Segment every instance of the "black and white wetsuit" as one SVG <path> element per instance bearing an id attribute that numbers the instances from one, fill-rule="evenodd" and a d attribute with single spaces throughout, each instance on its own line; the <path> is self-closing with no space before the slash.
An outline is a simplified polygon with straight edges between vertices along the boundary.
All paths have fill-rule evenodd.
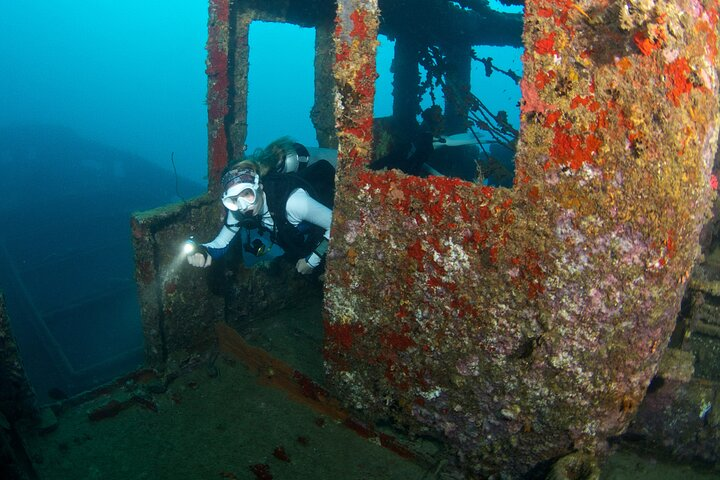
<path id="1" fill-rule="evenodd" d="M 321 255 L 315 252 L 318 245 L 324 239 L 329 241 L 332 216 L 332 210 L 316 200 L 307 192 L 313 188 L 295 174 L 271 174 L 262 179 L 264 200 L 263 206 L 258 215 L 260 229 L 269 231 L 271 240 L 278 245 L 289 255 L 295 259 L 305 258 L 310 266 L 317 267 L 322 261 Z M 241 228 L 244 218 L 242 213 L 228 211 L 225 224 L 213 241 L 204 244 L 213 260 L 222 257 Z"/>

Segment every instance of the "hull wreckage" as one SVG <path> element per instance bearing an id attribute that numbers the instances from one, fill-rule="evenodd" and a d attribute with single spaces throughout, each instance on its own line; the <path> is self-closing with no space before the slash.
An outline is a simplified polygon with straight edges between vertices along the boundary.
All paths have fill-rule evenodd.
<path id="1" fill-rule="evenodd" d="M 296 398 L 311 397 L 359 431 L 389 419 L 411 438 L 434 438 L 444 445 L 442 465 L 469 478 L 593 478 L 610 440 L 624 433 L 682 459 L 717 463 L 720 458 L 720 265 L 716 164 L 718 129 L 718 1 L 610 1 L 526 0 L 524 14 L 497 13 L 481 1 L 401 0 L 210 0 L 207 49 L 208 103 L 208 193 L 202 197 L 132 216 L 131 227 L 148 367 L 171 373 L 179 353 L 220 347 L 245 356 L 252 368 L 268 377 L 281 377 Z M 275 261 L 245 268 L 236 256 L 200 272 L 187 268 L 179 249 L 188 235 L 211 239 L 224 219 L 218 191 L 222 168 L 242 156 L 247 130 L 249 28 L 253 21 L 285 22 L 315 29 L 315 100 L 311 115 L 320 148 L 338 148 L 335 207 L 323 289 L 295 273 L 292 266 Z M 430 48 L 442 53 L 445 100 L 459 93 L 446 85 L 469 85 L 473 45 L 524 46 L 519 128 L 512 188 L 495 188 L 451 177 L 418 177 L 367 168 L 378 147 L 379 123 L 373 116 L 378 33 L 395 40 L 392 124 L 416 127 L 421 57 Z M 291 306 L 312 294 L 324 296 L 324 387 L 236 339 L 246 321 Z M 23 463 L 10 433 L 19 420 L 35 415 L 34 402 L 0 298 L 0 416 L 0 457 Z M 470 102 L 446 102 L 445 122 L 458 128 L 468 119 Z M 379 442 L 406 456 L 422 455 L 379 434 Z"/>
<path id="2" fill-rule="evenodd" d="M 672 333 L 688 278 L 698 255 L 701 230 L 710 216 L 716 181 L 712 175 L 718 130 L 716 2 L 525 1 L 521 124 L 513 189 L 493 189 L 448 178 L 419 178 L 365 171 L 370 144 L 372 94 L 361 71 L 374 71 L 374 38 L 379 12 L 375 2 L 342 2 L 338 5 L 335 76 L 340 94 L 337 112 L 340 153 L 336 205 L 326 291 L 325 353 L 332 392 L 372 418 L 391 416 L 419 431 L 442 437 L 460 457 L 467 472 L 485 477 L 495 474 L 525 475 L 540 463 L 572 452 L 598 452 L 608 438 L 623 433 L 639 407 Z"/>
<path id="3" fill-rule="evenodd" d="M 202 275 L 164 274 L 184 236 L 191 230 L 200 238 L 212 236 L 221 216 L 217 193 L 220 171 L 243 150 L 247 122 L 248 29 L 252 20 L 283 21 L 316 28 L 315 105 L 311 115 L 321 147 L 338 147 L 336 196 L 325 286 L 324 352 L 328 390 L 367 423 L 388 417 L 414 434 L 442 439 L 461 471 L 471 476 L 527 476 L 572 453 L 577 463 L 603 453 L 607 440 L 624 432 L 637 412 L 674 329 L 686 285 L 699 254 L 701 230 L 711 215 L 716 180 L 712 173 L 718 135 L 717 2 L 581 2 L 542 0 L 525 1 L 525 15 L 508 15 L 446 2 L 426 2 L 427 30 L 406 23 L 402 14 L 415 2 L 356 0 L 332 2 L 234 2 L 211 0 L 208 43 L 209 194 L 189 204 L 136 216 L 132 222 L 149 362 L 160 365 L 171 351 L 209 342 L 217 320 L 234 325 L 273 306 L 292 304 L 295 278 L 280 281 L 283 294 L 273 296 L 267 268 L 242 269 L 223 279 L 234 285 L 220 292 Z M 462 66 L 453 75 L 469 80 L 470 45 L 524 45 L 520 128 L 513 188 L 493 188 L 452 178 L 407 176 L 395 171 L 372 172 L 365 167 L 372 158 L 376 38 L 379 31 L 396 38 L 394 118 L 414 121 L 417 110 L 417 53 L 423 41 L 439 45 Z M 432 29 L 432 19 L 467 21 L 463 28 Z M 665 383 L 668 406 L 688 380 Z M 257 302 L 239 301 L 249 292 L 264 291 Z M 442 31 L 458 36 L 443 43 Z"/>
<path id="4" fill-rule="evenodd" d="M 472 477 L 523 477 L 538 472 L 566 454 L 574 454 L 576 466 L 604 452 L 607 439 L 624 433 L 637 413 L 675 327 L 684 292 L 700 250 L 701 231 L 711 215 L 717 181 L 712 173 L 718 134 L 718 3 L 713 1 L 609 1 L 527 0 L 524 15 L 499 14 L 476 2 L 341 0 L 337 2 L 247 1 L 211 0 L 207 66 L 208 82 L 209 188 L 206 196 L 185 204 L 134 216 L 132 226 L 149 364 L 161 365 L 173 351 L 211 343 L 215 321 L 236 325 L 248 317 L 291 302 L 304 283 L 290 275 L 280 281 L 265 267 L 241 268 L 219 280 L 172 269 L 179 244 L 188 233 L 210 238 L 222 220 L 217 188 L 222 168 L 244 150 L 247 120 L 248 27 L 253 20 L 283 21 L 316 28 L 315 105 L 311 115 L 321 147 L 338 147 L 337 189 L 325 285 L 324 351 L 328 391 L 367 423 L 389 418 L 412 434 L 442 439 L 459 470 Z M 520 127 L 513 188 L 496 188 L 445 177 L 418 178 L 393 171 L 368 171 L 373 149 L 376 38 L 382 32 L 396 39 L 394 116 L 397 121 L 415 121 L 418 88 L 417 57 L 422 42 L 437 45 L 462 66 L 453 75 L 468 81 L 471 45 L 524 46 Z M 427 24 L 408 24 L 402 12 L 425 13 Z M 663 405 L 670 405 L 692 376 L 692 372 L 671 391 Z M 466 22 L 455 28 L 434 28 L 442 21 Z M 717 437 L 705 457 L 717 456 Z"/>

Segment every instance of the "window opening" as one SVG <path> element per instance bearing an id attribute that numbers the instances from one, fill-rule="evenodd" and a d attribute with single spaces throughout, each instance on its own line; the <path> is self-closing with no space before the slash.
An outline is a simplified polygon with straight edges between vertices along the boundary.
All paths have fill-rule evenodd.
<path id="1" fill-rule="evenodd" d="M 432 175 L 449 176 L 497 187 L 511 187 L 514 179 L 514 158 L 520 123 L 520 91 L 519 84 L 522 74 L 522 47 L 475 45 L 467 47 L 468 56 L 447 53 L 454 45 L 447 45 L 427 45 L 419 47 L 419 111 L 424 113 L 417 118 L 418 132 L 400 132 L 401 138 L 376 143 L 375 159 L 371 165 L 371 169 L 397 168 L 413 175 L 426 176 Z M 505 6 L 495 1 L 492 8 L 504 13 L 522 13 L 522 6 Z M 420 139 L 424 132 L 432 130 L 432 145 Z M 416 155 L 419 151 L 423 159 L 409 158 Z M 376 113 L 380 103 L 376 98 Z M 467 117 L 459 119 L 452 114 Z M 380 49 L 378 56 L 386 54 Z"/>
<path id="2" fill-rule="evenodd" d="M 384 35 L 378 35 L 378 43 L 376 58 L 376 67 L 378 75 L 376 82 L 376 88 L 374 104 L 374 118 L 392 116 L 393 101 L 392 92 L 392 62 L 394 54 L 395 42 Z"/>
<path id="3" fill-rule="evenodd" d="M 310 117 L 310 113 L 314 98 L 314 77 L 313 73 L 315 30 L 284 23 L 255 21 L 250 24 L 249 41 L 251 47 L 249 52 L 248 123 L 248 134 L 247 139 L 248 153 L 265 146 L 277 138 L 287 134 L 307 146 L 316 145 L 316 136 Z"/>
<path id="4" fill-rule="evenodd" d="M 317 146 L 316 134 L 310 118 L 310 113 L 314 100 L 314 77 L 313 73 L 314 57 L 315 29 L 300 27 L 289 23 L 255 21 L 250 24 L 249 39 L 248 119 L 247 154 L 251 155 L 280 137 L 287 136 L 308 147 Z M 262 255 L 255 255 L 248 249 L 242 250 L 243 260 L 247 266 L 272 259 L 283 254 L 282 248 L 269 241 L 268 234 L 260 234 L 254 229 L 247 232 L 241 232 L 244 245 L 259 246 L 261 241 L 265 246 Z"/>

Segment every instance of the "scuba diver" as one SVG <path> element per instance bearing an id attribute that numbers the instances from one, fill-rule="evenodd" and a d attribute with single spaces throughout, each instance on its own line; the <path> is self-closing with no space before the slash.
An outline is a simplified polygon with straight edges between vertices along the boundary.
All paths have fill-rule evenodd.
<path id="1" fill-rule="evenodd" d="M 291 260 L 296 261 L 295 266 L 298 273 L 305 275 L 320 271 L 330 237 L 332 210 L 315 199 L 312 186 L 295 173 L 267 173 L 261 180 L 256 163 L 245 160 L 229 168 L 221 179 L 223 189 L 222 202 L 227 210 L 226 222 L 214 240 L 198 245 L 187 256 L 188 263 L 196 267 L 209 267 L 213 261 L 223 256 L 240 229 L 250 230 L 256 228 L 261 232 L 269 231 L 271 241 L 280 246 Z M 259 246 L 249 242 L 249 233 L 243 249 L 258 255 Z"/>

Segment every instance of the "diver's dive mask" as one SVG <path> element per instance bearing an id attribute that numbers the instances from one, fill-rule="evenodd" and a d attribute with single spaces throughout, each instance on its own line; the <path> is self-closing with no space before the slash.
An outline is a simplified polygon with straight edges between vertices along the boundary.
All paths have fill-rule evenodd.
<path id="1" fill-rule="evenodd" d="M 236 211 L 245 212 L 249 210 L 257 204 L 260 193 L 260 183 L 258 174 L 251 169 L 246 168 L 244 169 L 234 169 L 229 171 L 223 175 L 222 181 L 224 192 L 222 198 L 223 205 L 230 211 Z"/>

